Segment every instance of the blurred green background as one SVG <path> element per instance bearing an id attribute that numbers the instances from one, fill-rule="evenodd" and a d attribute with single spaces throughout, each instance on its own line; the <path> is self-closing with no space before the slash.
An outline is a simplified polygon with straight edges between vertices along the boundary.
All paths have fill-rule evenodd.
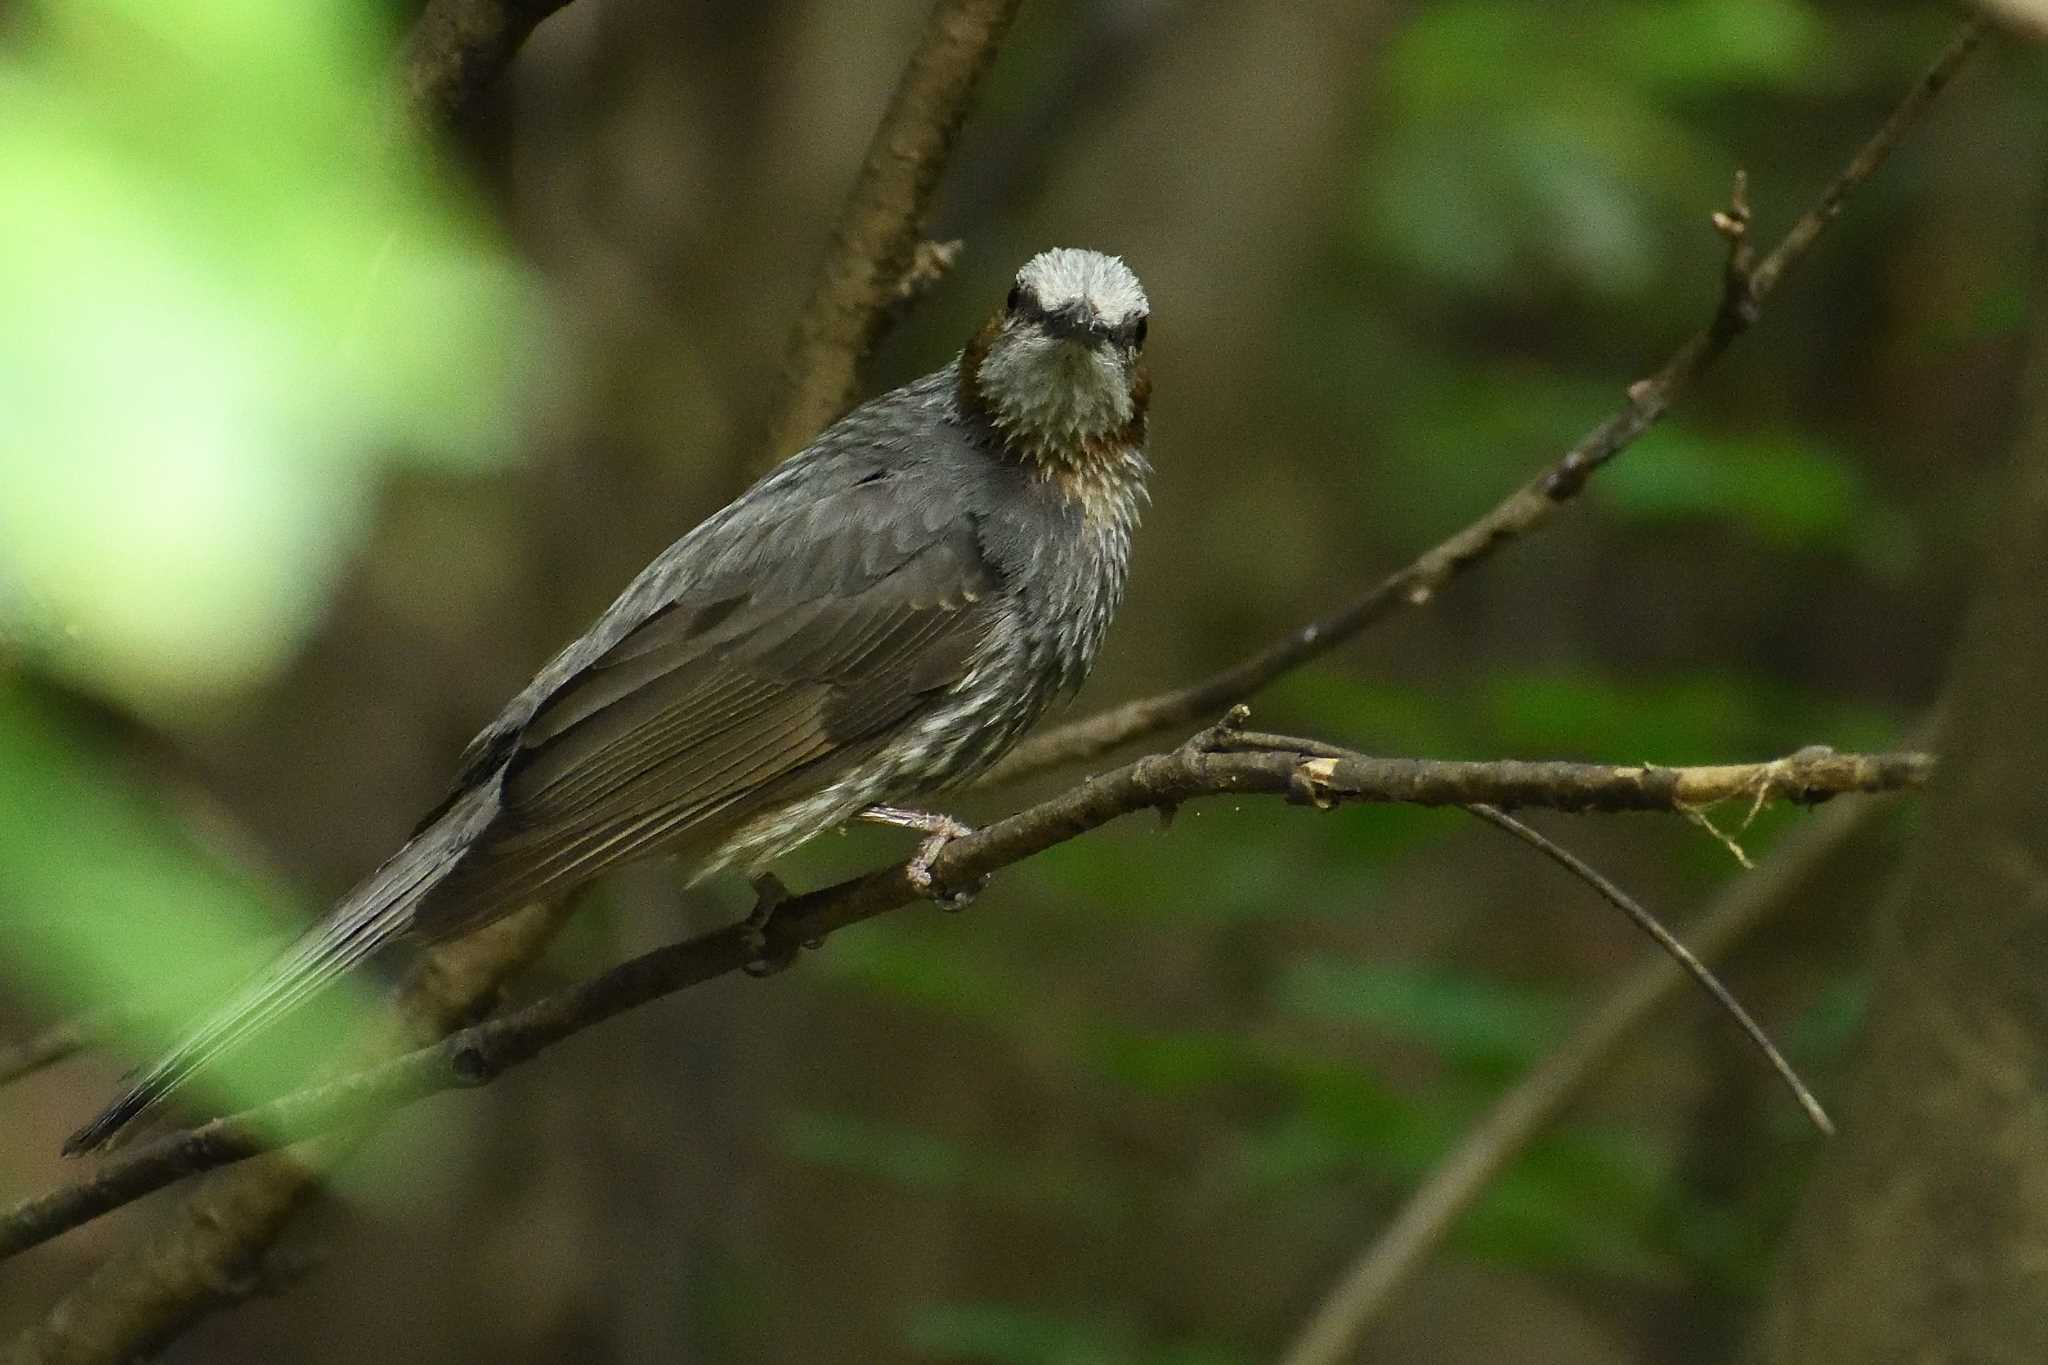
<path id="1" fill-rule="evenodd" d="M 378 862 L 437 798 L 467 737 L 648 558 L 751 479 L 787 328 L 927 0 L 578 0 L 542 26 L 475 119 L 439 149 L 414 144 L 390 94 L 391 51 L 411 12 L 328 0 L 70 0 L 0 8 L 0 741 L 0 1026 L 15 1035 L 110 998 L 170 1015 Z M 583 1036 L 487 1090 L 405 1114 L 294 1237 L 325 1260 L 294 1292 L 210 1321 L 168 1360 L 928 1360 L 1053 1365 L 1215 1365 L 1268 1359 L 1414 1182 L 1643 950 L 1627 925 L 1528 851 L 1454 814 L 1242 803 L 1124 822 L 1005 873 L 964 918 L 911 911 L 853 930 L 772 983 L 718 982 Z M 1942 6 L 1765 0 L 1030 1 L 960 147 L 932 230 L 967 243 L 959 266 L 876 357 L 876 391 L 944 363 L 1035 249 L 1069 243 L 1123 253 L 1153 295 L 1154 493 L 1129 600 L 1084 708 L 1189 680 L 1339 600 L 1462 524 L 1560 452 L 1710 313 L 1722 260 L 1707 218 L 1746 166 L 1764 241 L 1802 210 L 1946 38 Z M 1996 49 L 1972 67 L 1709 379 L 1546 533 L 1256 701 L 1257 722 L 1383 753 L 1690 763 L 1897 743 L 1935 694 L 1999 482 L 2044 149 L 2039 62 Z M 1510 1170 L 1366 1345 L 1373 1360 L 1722 1360 L 1759 1291 L 1815 1141 L 1725 1021 L 1691 1000 L 1631 1046 L 1596 1093 Z M 1911 824 L 1902 806 L 1730 972 L 1826 1097 L 1860 1016 L 1865 917 Z M 1677 921 L 1740 872 L 1723 848 L 1682 820 L 1557 816 L 1539 822 Z M 525 988 L 566 980 L 744 909 L 743 887 L 685 894 L 659 865 L 615 876 Z M 135 1057 L 109 1048 L 0 1090 L 0 1198 L 56 1182 L 55 1148 Z M 145 1204 L 52 1244 L 0 1280 L 2 1331 L 159 1213 Z M 901 853 L 874 831 L 819 841 L 785 875 L 806 886 Z M 1007 810 L 1057 780 L 966 799 L 969 818 Z M 1805 816 L 1769 813 L 1743 837 L 1756 856 Z"/>

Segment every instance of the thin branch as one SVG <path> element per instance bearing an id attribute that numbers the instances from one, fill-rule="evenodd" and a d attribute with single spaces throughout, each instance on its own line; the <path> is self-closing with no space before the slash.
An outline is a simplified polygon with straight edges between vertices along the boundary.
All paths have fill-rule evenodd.
<path id="1" fill-rule="evenodd" d="M 484 90 L 491 87 L 540 21 L 566 5 L 569 0 L 429 0 L 406 40 L 401 57 L 401 89 L 409 109 L 419 126 L 460 125 Z"/>
<path id="2" fill-rule="evenodd" d="M 1622 912 L 1679 964 L 1737 1024 L 1790 1090 L 1816 1129 L 1825 1136 L 1834 1136 L 1835 1126 L 1815 1096 L 1753 1017 L 1714 974 L 1651 913 L 1598 871 L 1536 830 L 1490 805 L 1477 803 L 1467 808 L 1472 814 L 1518 838 L 1568 870 Z"/>
<path id="3" fill-rule="evenodd" d="M 932 198 L 958 132 L 1022 0 L 937 0 L 871 143 L 835 229 L 813 293 L 793 332 L 781 386 L 768 427 L 767 456 L 775 460 L 795 451 L 850 406 L 858 391 L 860 365 L 873 349 L 907 289 L 928 284 L 952 262 L 945 250 L 919 249 Z"/>
<path id="4" fill-rule="evenodd" d="M 1674 960 L 1657 951 L 1625 975 L 1553 1052 L 1511 1087 L 1436 1166 L 1332 1288 L 1282 1357 L 1282 1365 L 1339 1365 L 1353 1358 L 1360 1338 L 1505 1167 L 1576 1097 L 1586 1089 L 1653 1014 L 1685 991 L 1690 979 Z M 1873 808 L 1865 803 L 1835 803 L 1793 832 L 1758 871 L 1737 878 L 1687 930 L 1701 959 L 1722 958 L 1766 921 L 1796 903 L 1796 897 L 1869 820 Z"/>
<path id="5" fill-rule="evenodd" d="M 1837 794 L 1915 789 L 1929 779 L 1933 760 L 1922 754 L 1852 755 L 1815 748 L 1770 763 L 1675 769 L 1560 763 L 1460 763 L 1366 757 L 1316 742 L 1280 737 L 1279 749 L 1245 753 L 1216 747 L 1242 741 L 1230 720 L 1173 751 L 1140 759 L 946 845 L 931 867 L 936 885 L 961 887 L 1129 813 L 1214 796 L 1274 795 L 1322 810 L 1347 803 L 1540 805 L 1565 810 L 1681 811 L 1696 799 L 1817 801 Z M 10 1256 L 179 1179 L 353 1123 L 448 1089 L 478 1087 L 568 1036 L 642 1004 L 763 961 L 777 962 L 849 925 L 921 899 L 904 867 L 893 866 L 779 903 L 762 928 L 737 925 L 655 950 L 569 989 L 380 1065 L 160 1140 L 109 1160 L 91 1177 L 0 1214 L 0 1258 Z"/>
<path id="6" fill-rule="evenodd" d="M 1470 524 L 1336 611 L 1283 635 L 1243 660 L 1195 684 L 1126 703 L 1045 732 L 1024 742 L 984 780 L 995 784 L 1101 755 L 1132 741 L 1193 723 L 1249 696 L 1282 675 L 1314 660 L 1403 608 L 1426 606 L 1455 578 L 1548 521 L 1560 506 L 1574 500 L 1592 474 L 1650 429 L 1758 316 L 1763 301 L 1838 215 L 1849 195 L 1875 173 L 1980 41 L 1984 26 L 1969 22 L 1810 208 L 1764 258 L 1749 266 L 1747 182 L 1738 175 L 1729 207 L 1713 216 L 1714 228 L 1729 241 L 1729 259 L 1713 317 L 1653 375 L 1630 386 L 1624 403 L 1547 469 Z"/>

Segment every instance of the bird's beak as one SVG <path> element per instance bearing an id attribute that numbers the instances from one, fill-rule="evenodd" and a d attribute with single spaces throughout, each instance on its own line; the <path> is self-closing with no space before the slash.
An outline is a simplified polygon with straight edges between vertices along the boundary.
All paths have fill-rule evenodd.
<path id="1" fill-rule="evenodd" d="M 1076 302 L 1056 311 L 1045 314 L 1043 324 L 1048 334 L 1056 338 L 1091 345 L 1110 340 L 1110 328 L 1084 303 Z"/>

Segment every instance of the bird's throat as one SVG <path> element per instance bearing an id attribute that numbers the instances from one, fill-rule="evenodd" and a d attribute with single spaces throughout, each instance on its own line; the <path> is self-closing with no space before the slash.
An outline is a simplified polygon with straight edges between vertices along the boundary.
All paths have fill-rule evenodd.
<path id="1" fill-rule="evenodd" d="M 1000 439 L 1004 453 L 1055 484 L 1086 509 L 1134 495 L 1143 478 L 1149 379 L 1142 365 L 1133 367 L 1127 381 L 1118 375 L 1116 392 L 1103 389 L 1109 380 L 1086 349 L 1066 345 L 1013 349 L 992 321 L 969 344 L 960 358 L 960 397 L 962 408 L 984 418 Z"/>

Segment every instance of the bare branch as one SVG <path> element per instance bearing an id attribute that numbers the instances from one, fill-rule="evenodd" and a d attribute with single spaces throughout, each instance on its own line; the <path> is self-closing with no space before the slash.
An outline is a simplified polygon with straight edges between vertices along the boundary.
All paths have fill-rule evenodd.
<path id="1" fill-rule="evenodd" d="M 1210 796 L 1274 795 L 1324 810 L 1346 803 L 1543 806 L 1572 811 L 1680 811 L 1703 799 L 1820 801 L 1835 794 L 1918 789 L 1931 775 L 1934 760 L 1923 754 L 1851 755 L 1815 748 L 1770 763 L 1677 769 L 1529 762 L 1473 763 L 1367 757 L 1313 741 L 1271 737 L 1280 747 L 1251 753 L 1220 747 L 1244 742 L 1234 717 L 1176 749 L 1128 764 L 946 845 L 931 867 L 936 886 L 964 886 L 1126 814 Z M 179 1179 L 344 1126 L 447 1089 L 479 1086 L 576 1032 L 642 1004 L 761 961 L 782 959 L 846 926 L 922 899 L 903 866 L 893 866 L 779 903 L 763 928 L 736 925 L 647 953 L 586 982 L 372 1068 L 155 1142 L 107 1161 L 93 1177 L 17 1206 L 0 1217 L 0 1258 L 7 1257 Z"/>
<path id="2" fill-rule="evenodd" d="M 429 0 L 404 45 L 401 61 L 401 87 L 414 120 L 423 126 L 460 124 L 479 95 L 494 83 L 535 27 L 545 18 L 567 4 L 569 0 Z"/>
<path id="3" fill-rule="evenodd" d="M 1811 1091 L 1761 1027 L 1718 978 L 1650 912 L 1588 864 L 1526 824 L 1489 805 L 1476 804 L 1467 808 L 1471 813 L 1518 838 L 1570 871 L 1623 913 L 1679 964 L 1737 1024 L 1784 1082 L 1819 1132 L 1833 1137 L 1836 1127 Z"/>
<path id="4" fill-rule="evenodd" d="M 768 426 L 767 455 L 772 461 L 794 452 L 850 406 L 858 390 L 860 364 L 872 350 L 907 289 L 921 287 L 952 263 L 944 249 L 919 251 L 923 223 L 956 136 L 1022 0 L 937 0 L 869 148 L 834 232 L 814 290 L 792 336 L 780 391 Z"/>
<path id="5" fill-rule="evenodd" d="M 995 784 L 1100 755 L 1130 742 L 1195 722 L 1251 695 L 1280 676 L 1321 656 L 1399 610 L 1429 604 L 1452 580 L 1490 557 L 1503 546 L 1545 524 L 1560 506 L 1575 498 L 1591 475 L 1649 430 L 1756 318 L 1762 302 L 1837 216 L 1848 196 L 1879 168 L 1982 38 L 1981 22 L 1968 23 L 1806 213 L 1753 269 L 1749 268 L 1747 181 L 1738 178 L 1730 207 L 1714 216 L 1715 228 L 1730 241 L 1730 256 L 1714 317 L 1651 376 L 1629 386 L 1626 401 L 1553 464 L 1476 520 L 1330 614 L 1291 631 L 1236 664 L 1189 686 L 1132 701 L 1047 731 L 1023 743 L 984 780 Z"/>
<path id="6" fill-rule="evenodd" d="M 1360 1338 L 1503 1169 L 1581 1092 L 1640 1030 L 1646 1019 L 1685 990 L 1689 977 L 1674 960 L 1657 951 L 1622 978 L 1550 1055 L 1520 1079 L 1433 1169 L 1324 1298 L 1282 1358 L 1282 1365 L 1338 1365 L 1353 1358 Z M 1871 805 L 1836 802 L 1793 833 L 1757 872 L 1737 878 L 1687 931 L 1701 959 L 1721 958 L 1773 916 L 1796 905 L 1796 896 L 1869 821 Z"/>

